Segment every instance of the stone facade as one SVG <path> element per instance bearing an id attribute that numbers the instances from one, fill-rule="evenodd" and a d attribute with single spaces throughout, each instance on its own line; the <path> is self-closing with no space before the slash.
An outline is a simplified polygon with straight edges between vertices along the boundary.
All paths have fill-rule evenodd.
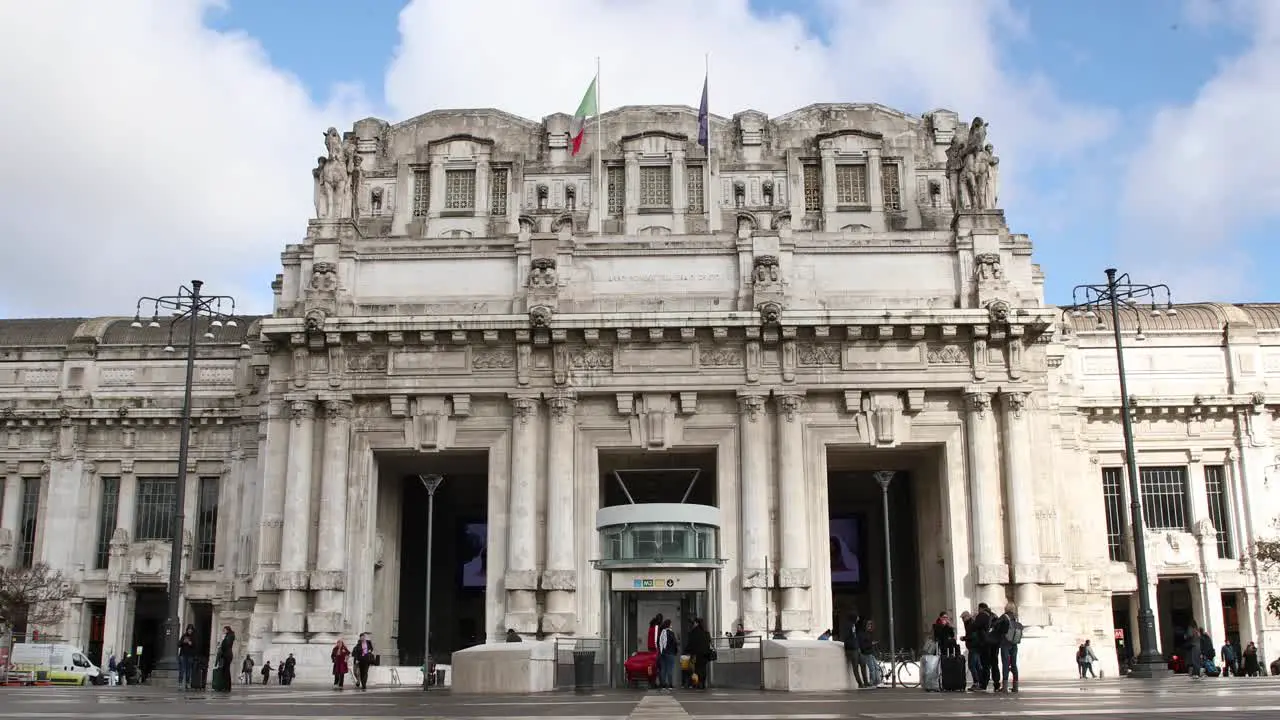
<path id="1" fill-rule="evenodd" d="M 0 457 L 5 477 L 0 562 L 46 561 L 69 574 L 78 588 L 62 636 L 87 646 L 90 605 L 105 607 L 104 648 L 127 647 L 136 588 L 164 586 L 170 543 L 134 537 L 139 478 L 183 476 L 188 483 L 185 600 L 212 604 L 216 625 L 231 624 L 259 658 L 295 653 L 304 665 L 324 665 L 333 639 L 366 630 L 394 657 L 399 600 L 387 568 L 399 568 L 400 507 L 378 478 L 381 458 L 469 449 L 487 452 L 488 558 L 484 636 L 499 643 L 506 629 L 595 638 L 605 632 L 606 575 L 594 567 L 601 449 L 714 448 L 721 527 L 714 630 L 772 627 L 774 608 L 790 638 L 813 637 L 831 625 L 827 479 L 841 450 L 861 452 L 866 469 L 903 468 L 928 481 L 917 505 L 920 616 L 897 620 L 924 628 L 939 609 L 1016 601 L 1029 627 L 1022 661 L 1028 673 L 1061 674 L 1080 639 L 1092 638 L 1112 666 L 1113 596 L 1135 590 L 1127 522 L 1109 522 L 1108 472 L 1123 461 L 1112 333 L 1045 304 L 1029 238 L 1006 228 L 986 125 L 940 110 L 919 118 L 874 105 L 814 105 L 774 119 L 754 111 L 710 119 L 710 151 L 697 144 L 697 111 L 678 106 L 620 108 L 602 117 L 602 154 L 570 155 L 567 115 L 534 122 L 494 110 L 436 111 L 395 125 L 367 118 L 342 137 L 331 129 L 314 175 L 317 217 L 283 254 L 272 316 L 251 321 L 248 351 L 224 329 L 200 346 L 190 463 L 176 468 L 183 358 L 165 352 L 167 329 L 130 328 L 131 318 L 0 320 Z M 1261 609 L 1274 582 L 1239 558 L 1280 509 L 1269 482 L 1280 446 L 1280 306 L 1201 304 L 1147 319 L 1127 353 L 1140 463 L 1181 481 L 1176 528 L 1162 527 L 1144 536 L 1156 575 L 1192 578 L 1194 615 L 1223 638 L 1222 592 L 1239 591 L 1233 619 L 1241 635 L 1280 652 L 1280 626 Z M 202 487 L 218 487 L 216 532 L 194 526 Z M 102 519 L 109 483 L 116 483 L 114 521 Z"/>

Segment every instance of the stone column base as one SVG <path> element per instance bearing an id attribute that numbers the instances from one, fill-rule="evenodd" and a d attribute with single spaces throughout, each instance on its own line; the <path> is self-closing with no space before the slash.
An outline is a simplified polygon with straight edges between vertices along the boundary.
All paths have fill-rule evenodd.
<path id="1" fill-rule="evenodd" d="M 520 611 L 518 612 L 508 612 L 505 617 L 505 625 L 506 629 L 513 629 L 518 633 L 526 635 L 537 633 L 538 617 L 537 611 Z"/>
<path id="2" fill-rule="evenodd" d="M 570 634 L 576 631 L 577 623 L 576 612 L 547 612 L 542 615 L 542 630 L 547 633 L 566 634 Z"/>

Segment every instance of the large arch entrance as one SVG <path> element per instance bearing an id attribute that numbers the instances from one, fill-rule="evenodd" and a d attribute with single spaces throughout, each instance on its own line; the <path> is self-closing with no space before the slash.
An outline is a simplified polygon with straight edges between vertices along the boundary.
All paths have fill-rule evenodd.
<path id="1" fill-rule="evenodd" d="M 886 562 L 886 543 L 892 560 L 894 637 L 896 648 L 921 648 L 934 616 L 946 606 L 945 542 L 948 536 L 942 502 L 943 485 L 940 481 L 941 446 L 925 446 L 888 450 L 873 450 L 839 446 L 827 448 L 827 516 L 829 531 L 831 594 L 831 631 L 839 638 L 851 615 L 874 619 L 876 637 L 887 649 L 889 634 L 889 574 Z M 888 515 L 886 524 L 884 494 L 875 473 L 892 471 L 887 493 Z"/>
<path id="2" fill-rule="evenodd" d="M 428 566 L 431 574 L 430 649 L 434 661 L 448 664 L 452 652 L 486 642 L 486 586 L 488 571 L 488 453 L 482 449 L 433 453 L 379 453 L 376 458 L 379 482 L 378 530 L 384 544 L 381 566 L 375 567 L 374 588 L 376 608 L 388 608 L 394 621 L 388 631 L 392 646 L 388 650 L 397 666 L 419 666 L 423 663 L 427 629 L 426 602 Z M 422 478 L 436 474 L 443 479 L 435 493 L 430 563 L 427 554 L 428 494 Z"/>

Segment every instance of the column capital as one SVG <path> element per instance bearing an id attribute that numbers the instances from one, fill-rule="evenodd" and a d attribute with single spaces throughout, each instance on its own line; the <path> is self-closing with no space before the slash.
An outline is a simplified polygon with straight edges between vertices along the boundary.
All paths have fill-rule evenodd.
<path id="1" fill-rule="evenodd" d="M 326 418 L 330 424 L 335 424 L 341 421 L 351 420 L 354 404 L 352 400 L 343 398 L 338 399 L 327 399 L 323 401 L 323 405 Z"/>
<path id="2" fill-rule="evenodd" d="M 314 399 L 296 399 L 290 400 L 289 407 L 290 418 L 297 424 L 314 419 L 316 410 L 316 403 Z"/>
<path id="3" fill-rule="evenodd" d="M 130 458 L 131 459 L 124 459 L 120 461 L 120 471 L 122 475 L 133 475 L 135 470 L 134 464 L 134 460 Z"/>
<path id="4" fill-rule="evenodd" d="M 1001 398 L 1007 412 L 1015 419 L 1021 419 L 1024 415 L 1028 400 L 1028 393 L 1021 390 L 1002 391 Z"/>
<path id="5" fill-rule="evenodd" d="M 968 412 L 982 416 L 991 408 L 991 393 L 981 389 L 973 388 L 966 389 L 964 394 Z"/>
<path id="6" fill-rule="evenodd" d="M 552 419 L 558 422 L 563 422 L 572 417 L 576 406 L 577 400 L 576 396 L 571 393 L 557 393 L 545 398 L 550 410 Z"/>
<path id="7" fill-rule="evenodd" d="M 806 395 L 802 392 L 796 393 L 784 393 L 775 395 L 775 400 L 779 414 L 786 419 L 787 422 L 793 422 L 797 419 L 797 415 L 801 414 L 805 411 Z"/>
<path id="8" fill-rule="evenodd" d="M 512 405 L 513 419 L 517 419 L 522 423 L 528 423 L 531 417 L 538 411 L 539 399 L 536 395 L 510 395 L 509 397 Z"/>
<path id="9" fill-rule="evenodd" d="M 738 400 L 740 413 L 748 420 L 752 422 L 757 422 L 763 413 L 766 399 L 763 394 L 751 393 L 739 393 Z"/>
<path id="10" fill-rule="evenodd" d="M 19 463 L 15 460 L 10 460 L 5 462 L 5 471 L 6 475 L 17 475 L 19 472 Z"/>

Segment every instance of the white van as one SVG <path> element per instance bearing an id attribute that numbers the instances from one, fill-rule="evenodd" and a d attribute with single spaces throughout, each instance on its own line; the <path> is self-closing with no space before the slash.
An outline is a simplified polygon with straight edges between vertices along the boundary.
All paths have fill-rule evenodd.
<path id="1" fill-rule="evenodd" d="M 13 645 L 9 660 L 15 671 L 46 672 L 48 680 L 54 685 L 72 685 L 101 684 L 105 682 L 106 678 L 102 670 L 92 663 L 79 648 L 66 644 L 34 643 L 18 643 Z"/>

